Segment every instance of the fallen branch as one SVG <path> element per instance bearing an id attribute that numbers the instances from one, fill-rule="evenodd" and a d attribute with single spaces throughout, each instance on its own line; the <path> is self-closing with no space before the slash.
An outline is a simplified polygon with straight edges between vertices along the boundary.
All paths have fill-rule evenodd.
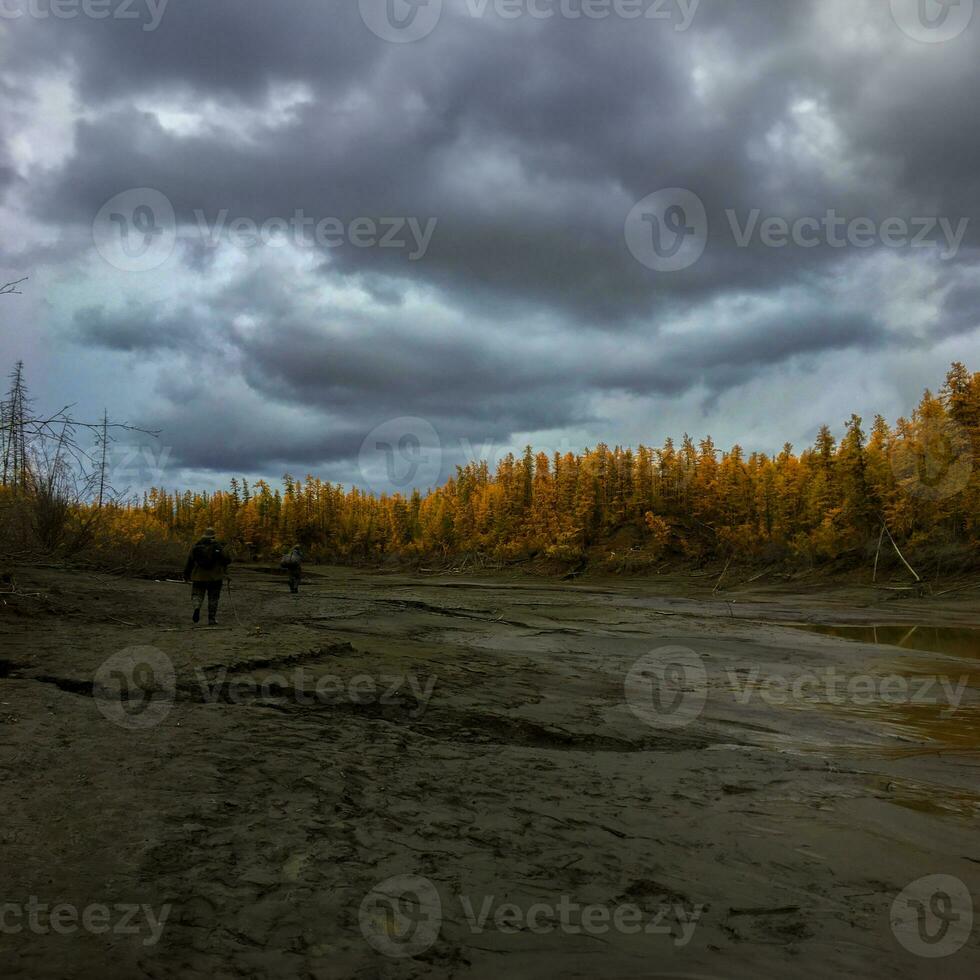
<path id="1" fill-rule="evenodd" d="M 975 582 L 949 589 L 934 595 L 934 599 L 945 596 L 980 587 L 980 582 Z"/>
<path id="2" fill-rule="evenodd" d="M 894 539 L 887 527 L 887 525 L 883 522 L 882 526 L 893 546 L 896 552 L 906 567 L 914 577 L 917 583 L 921 583 L 921 578 L 908 562 L 905 558 Z"/>
<path id="3" fill-rule="evenodd" d="M 732 558 L 730 557 L 723 570 L 712 592 L 713 596 L 717 592 L 720 587 L 721 583 L 731 564 Z"/>
<path id="4" fill-rule="evenodd" d="M 764 576 L 771 570 L 772 566 L 767 566 L 765 569 L 745 582 L 744 584 L 749 584 L 753 583 Z"/>
<path id="5" fill-rule="evenodd" d="M 876 583 L 881 549 L 885 533 L 885 526 L 883 522 L 875 558 L 874 566 L 873 583 Z"/>
<path id="6" fill-rule="evenodd" d="M 8 589 L 0 590 L 0 594 L 5 595 L 9 595 L 27 598 L 37 599 L 43 601 L 48 601 L 47 597 L 42 593 L 28 593 L 19 591 L 14 588 Z"/>

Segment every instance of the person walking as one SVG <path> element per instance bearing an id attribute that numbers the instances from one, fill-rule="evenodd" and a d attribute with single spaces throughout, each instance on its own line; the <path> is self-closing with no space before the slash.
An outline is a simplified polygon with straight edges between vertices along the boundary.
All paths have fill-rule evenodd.
<path id="1" fill-rule="evenodd" d="M 303 554 L 301 546 L 297 543 L 288 554 L 283 556 L 281 566 L 288 571 L 288 577 L 290 592 L 294 594 L 298 594 L 301 581 Z"/>
<path id="2" fill-rule="evenodd" d="M 228 576 L 227 571 L 232 559 L 223 543 L 217 540 L 215 529 L 209 527 L 191 549 L 184 572 L 185 581 L 192 582 L 193 623 L 199 622 L 201 607 L 206 594 L 208 601 L 208 625 L 217 625 L 216 615 L 223 583 Z"/>

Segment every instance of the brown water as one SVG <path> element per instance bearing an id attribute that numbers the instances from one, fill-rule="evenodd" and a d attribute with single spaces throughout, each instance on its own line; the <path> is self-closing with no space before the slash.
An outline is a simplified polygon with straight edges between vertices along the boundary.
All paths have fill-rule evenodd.
<path id="1" fill-rule="evenodd" d="M 898 647 L 965 657 L 980 657 L 980 630 L 974 628 L 900 625 L 854 626 L 846 625 L 786 624 L 806 631 L 868 644 Z"/>

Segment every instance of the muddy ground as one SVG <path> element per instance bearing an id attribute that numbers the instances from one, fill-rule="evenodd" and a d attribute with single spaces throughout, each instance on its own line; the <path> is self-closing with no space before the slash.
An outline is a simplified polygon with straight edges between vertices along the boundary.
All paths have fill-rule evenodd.
<path id="1" fill-rule="evenodd" d="M 273 570 L 238 569 L 215 629 L 192 625 L 187 585 L 20 567 L 0 598 L 0 855 L 0 969 L 4 978 L 349 977 L 595 978 L 920 977 L 976 978 L 980 968 L 980 647 L 970 652 L 970 627 L 980 627 L 980 590 L 920 601 L 870 589 L 754 584 L 713 594 L 713 578 L 562 582 L 527 578 L 413 577 L 312 568 L 297 598 Z M 792 628 L 794 623 L 962 626 L 955 655 L 860 643 Z"/>

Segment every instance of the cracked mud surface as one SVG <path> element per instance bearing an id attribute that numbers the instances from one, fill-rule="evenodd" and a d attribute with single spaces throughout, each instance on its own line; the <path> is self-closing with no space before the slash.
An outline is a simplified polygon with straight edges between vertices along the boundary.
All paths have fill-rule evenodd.
<path id="1" fill-rule="evenodd" d="M 958 953 L 938 962 L 915 956 L 897 942 L 889 923 L 892 902 L 911 881 L 930 874 L 951 874 L 980 894 L 980 661 L 851 643 L 785 628 L 784 622 L 912 622 L 929 612 L 939 623 L 980 624 L 977 602 L 871 604 L 873 596 L 853 590 L 820 596 L 774 591 L 723 597 L 632 581 L 566 584 L 530 579 L 476 581 L 313 570 L 298 599 L 262 570 L 241 570 L 220 611 L 221 628 L 191 627 L 188 590 L 178 584 L 19 568 L 18 590 L 41 598 L 9 597 L 0 611 L 0 759 L 4 885 L 0 903 L 141 904 L 172 907 L 157 945 L 142 934 L 0 933 L 0 967 L 5 978 L 350 977 L 759 977 L 974 977 L 980 974 L 980 925 Z M 968 677 L 960 708 L 944 715 L 943 705 L 739 701 L 732 684 L 753 674 L 780 678 L 830 666 L 845 674 Z M 683 727 L 656 726 L 629 710 L 623 683 L 634 662 L 657 648 L 679 646 L 696 651 L 708 669 L 705 710 Z M 373 888 L 402 874 L 431 880 L 441 903 L 441 925 L 433 943 L 413 957 L 385 957 L 365 939 L 360 909 Z M 470 925 L 472 909 L 558 904 L 563 896 L 582 905 L 639 907 L 657 931 L 582 931 Z M 99 711 L 99 665 L 133 646 L 160 651 L 173 666 L 175 683 L 124 690 L 117 706 L 127 719 L 163 706 L 159 723 L 143 729 L 119 726 Z M 686 915 L 703 906 L 692 935 L 683 943 Z"/>

